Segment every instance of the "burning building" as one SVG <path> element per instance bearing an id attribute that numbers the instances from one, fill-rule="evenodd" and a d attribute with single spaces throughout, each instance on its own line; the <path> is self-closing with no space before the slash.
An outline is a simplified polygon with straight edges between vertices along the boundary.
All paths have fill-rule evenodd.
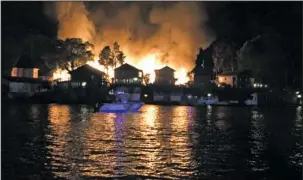
<path id="1" fill-rule="evenodd" d="M 121 2 L 55 2 L 54 6 L 47 6 L 47 14 L 53 16 L 50 12 L 55 12 L 55 16 L 59 23 L 58 37 L 61 39 L 77 37 L 94 44 L 94 54 L 98 55 L 101 49 L 106 46 L 112 44 L 116 41 L 121 45 L 121 49 L 124 53 L 126 57 L 125 62 L 137 68 L 142 70 L 144 74 L 150 74 L 150 81 L 152 84 L 155 80 L 155 70 L 168 66 L 172 67 L 175 71 L 176 84 L 184 84 L 189 80 L 187 74 L 193 67 L 197 47 L 206 47 L 213 41 L 213 36 L 206 27 L 207 15 L 201 5 L 196 2 L 154 2 L 150 3 L 136 2 L 131 2 L 127 3 Z M 100 70 L 105 70 L 95 61 L 90 61 L 88 64 Z M 114 71 L 112 68 L 109 73 L 110 78 L 114 78 Z M 54 7 L 55 11 L 49 10 L 50 7 Z"/>

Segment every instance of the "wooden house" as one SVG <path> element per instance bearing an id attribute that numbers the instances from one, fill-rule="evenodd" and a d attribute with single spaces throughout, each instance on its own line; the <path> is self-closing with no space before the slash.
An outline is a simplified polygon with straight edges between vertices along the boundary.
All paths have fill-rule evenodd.
<path id="1" fill-rule="evenodd" d="M 87 64 L 86 64 L 82 66 L 70 72 L 69 71 L 70 76 L 70 80 L 68 81 L 60 82 L 56 83 L 59 85 L 57 86 L 68 88 L 84 88 L 88 86 L 92 86 L 97 87 L 107 86 L 108 82 L 106 80 L 106 74 L 103 72 Z"/>
<path id="2" fill-rule="evenodd" d="M 115 78 L 115 83 L 118 84 L 142 84 L 143 80 L 143 71 L 138 69 L 133 66 L 130 65 L 126 63 L 122 65 L 114 70 Z"/>
<path id="3" fill-rule="evenodd" d="M 11 72 L 11 76 L 7 77 L 3 77 L 7 80 L 8 84 L 8 88 L 10 93 L 19 93 L 31 95 L 44 89 L 49 88 L 49 84 L 48 81 L 46 81 L 39 79 L 39 68 L 32 63 L 31 59 L 27 56 L 21 56 L 21 57 L 17 63 L 12 69 Z"/>
<path id="4" fill-rule="evenodd" d="M 154 84 L 165 85 L 174 85 L 176 80 L 174 76 L 174 74 L 175 70 L 167 66 L 166 66 L 160 69 L 156 70 L 155 69 L 155 74 L 156 76 Z"/>

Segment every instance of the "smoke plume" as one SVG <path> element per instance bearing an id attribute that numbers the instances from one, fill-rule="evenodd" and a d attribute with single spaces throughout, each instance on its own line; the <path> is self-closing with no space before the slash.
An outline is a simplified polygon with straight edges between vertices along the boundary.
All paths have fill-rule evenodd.
<path id="1" fill-rule="evenodd" d="M 176 69 L 183 67 L 189 70 L 194 66 L 196 55 L 199 47 L 205 48 L 210 44 L 214 37 L 206 27 L 207 15 L 200 2 L 84 2 L 56 2 L 55 6 L 56 10 L 56 17 L 59 23 L 58 38 L 63 39 L 67 38 L 78 37 L 89 41 L 95 45 L 94 53 L 98 54 L 103 47 L 107 45 L 112 45 L 116 40 L 126 55 L 126 61 L 132 64 L 136 64 L 147 55 L 151 54 L 155 54 L 158 60 Z"/>

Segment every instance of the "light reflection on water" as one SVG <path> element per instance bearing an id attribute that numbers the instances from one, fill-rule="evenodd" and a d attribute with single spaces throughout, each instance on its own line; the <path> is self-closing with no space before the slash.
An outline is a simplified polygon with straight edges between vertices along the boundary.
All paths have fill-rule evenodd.
<path id="1" fill-rule="evenodd" d="M 272 112 L 251 108 L 206 107 L 199 108 L 180 106 L 164 106 L 144 105 L 140 113 L 126 114 L 115 114 L 93 113 L 89 107 L 85 106 L 51 105 L 47 107 L 39 105 L 32 105 L 23 111 L 24 107 L 20 106 L 13 106 L 14 110 L 19 108 L 21 115 L 16 115 L 11 107 L 5 117 L 13 121 L 4 121 L 4 127 L 11 129 L 15 126 L 25 129 L 22 136 L 29 136 L 23 144 L 16 133 L 6 132 L 8 138 L 6 142 L 8 149 L 3 149 L 7 157 L 17 156 L 15 150 L 28 149 L 26 154 L 17 153 L 20 161 L 14 162 L 6 160 L 7 171 L 12 171 L 13 163 L 33 166 L 31 172 L 23 172 L 19 169 L 23 177 L 28 175 L 37 174 L 43 177 L 42 171 L 49 172 L 48 176 L 53 176 L 69 179 L 76 179 L 131 176 L 166 178 L 170 179 L 183 178 L 211 178 L 228 177 L 234 179 L 251 177 L 257 179 L 272 177 L 272 173 L 277 175 L 281 172 L 271 172 L 278 169 L 272 165 L 271 159 L 267 157 L 268 151 L 272 151 L 271 147 L 280 147 L 281 151 L 290 148 L 276 142 L 281 137 L 271 135 L 276 133 L 276 129 L 283 128 L 278 125 L 272 125 L 277 121 L 283 121 L 284 119 L 277 120 L 278 115 L 273 115 Z M 302 108 L 297 108 L 296 110 L 290 109 L 284 117 L 294 117 L 293 123 L 285 121 L 291 128 L 291 135 L 286 137 L 295 144 L 289 154 L 282 154 L 288 157 L 288 164 L 292 164 L 299 172 L 302 165 L 302 142 L 300 138 L 302 133 Z M 20 141 L 20 147 L 11 143 L 13 138 L 15 142 Z M 26 116 L 31 121 L 23 121 Z M 39 162 L 39 166 L 32 165 Z"/>

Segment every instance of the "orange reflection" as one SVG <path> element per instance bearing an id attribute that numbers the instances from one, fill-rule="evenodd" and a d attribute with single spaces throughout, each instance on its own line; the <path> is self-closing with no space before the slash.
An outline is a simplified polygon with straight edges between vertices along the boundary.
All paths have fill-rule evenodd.
<path id="1" fill-rule="evenodd" d="M 113 114 L 99 114 L 99 113 L 91 116 L 90 120 L 90 124 L 86 132 L 86 140 L 84 143 L 84 149 L 87 149 L 84 153 L 84 159 L 89 162 L 86 166 L 82 168 L 82 175 L 87 176 L 95 176 L 110 177 L 114 175 L 114 170 L 117 166 L 116 162 L 118 154 L 116 146 L 115 131 L 115 120 L 116 116 Z"/>
<path id="2" fill-rule="evenodd" d="M 153 176 L 156 174 L 157 166 L 157 156 L 159 156 L 160 152 L 159 146 L 160 147 L 161 146 L 160 139 L 159 135 L 157 131 L 156 118 L 158 114 L 159 110 L 159 106 L 149 105 L 145 105 L 142 110 L 144 113 L 142 116 L 142 120 L 141 120 L 138 128 L 140 128 L 140 133 L 139 138 L 141 139 L 141 143 L 145 146 L 146 150 L 144 153 L 145 154 L 141 159 L 139 164 L 137 165 L 141 166 L 145 166 L 149 169 L 146 169 L 140 170 L 140 174 L 141 173 L 148 176 Z"/>
<path id="3" fill-rule="evenodd" d="M 49 108 L 49 120 L 52 126 L 54 127 L 63 126 L 67 124 L 70 119 L 70 111 L 68 106 L 66 105 L 50 105 Z"/>
<path id="4" fill-rule="evenodd" d="M 48 149 L 51 154 L 50 160 L 52 169 L 52 172 L 58 177 L 68 177 L 69 172 L 65 172 L 60 169 L 62 169 L 66 168 L 68 163 L 68 160 L 65 155 L 67 142 L 67 134 L 70 128 L 69 123 L 68 123 L 71 117 L 70 116 L 70 110 L 68 106 L 64 105 L 50 105 L 48 110 L 49 112 L 49 116 L 48 118 L 50 123 L 51 131 L 50 135 L 47 138 L 52 142 L 51 145 L 47 146 Z"/>
<path id="5" fill-rule="evenodd" d="M 193 159 L 191 152 L 189 136 L 190 133 L 188 128 L 189 128 L 188 124 L 192 115 L 190 109 L 192 107 L 179 106 L 173 108 L 172 113 L 173 116 L 171 126 L 174 136 L 171 136 L 170 141 L 171 152 L 171 156 L 170 163 L 178 166 L 178 168 L 170 168 L 170 170 L 174 171 L 171 173 L 175 174 L 178 174 L 182 176 L 189 176 L 193 174 L 192 170 L 188 172 L 187 171 L 183 171 L 183 169 L 191 169 L 192 165 L 196 165 L 190 160 Z"/>

